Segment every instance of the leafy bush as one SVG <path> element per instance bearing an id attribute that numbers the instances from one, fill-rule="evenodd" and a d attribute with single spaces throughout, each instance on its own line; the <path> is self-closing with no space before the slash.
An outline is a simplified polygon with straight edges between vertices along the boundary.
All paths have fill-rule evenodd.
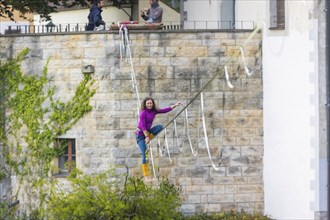
<path id="1" fill-rule="evenodd" d="M 17 207 L 17 203 L 13 203 L 11 204 L 7 201 L 0 201 L 0 219 L 3 220 L 3 219 L 10 220 L 19 219 L 16 214 L 17 214 L 16 211 Z"/>
<path id="2" fill-rule="evenodd" d="M 60 190 L 54 186 L 51 194 L 48 199 L 47 209 L 42 212 L 44 218 L 51 219 L 96 219 L 100 220 L 105 219 L 179 219 L 182 215 L 177 211 L 181 204 L 180 196 L 180 189 L 172 184 L 167 180 L 162 180 L 158 187 L 146 185 L 140 178 L 130 177 L 121 178 L 113 176 L 113 172 L 108 172 L 92 176 L 83 174 L 76 169 L 69 178 L 72 186 L 72 191 Z"/>
<path id="3" fill-rule="evenodd" d="M 187 216 L 183 219 L 188 220 L 271 220 L 271 218 L 267 216 L 259 214 L 259 213 L 252 214 L 246 213 L 243 211 L 239 212 L 229 211 L 228 212 L 214 213 L 204 213 L 196 214 L 191 216 Z"/>

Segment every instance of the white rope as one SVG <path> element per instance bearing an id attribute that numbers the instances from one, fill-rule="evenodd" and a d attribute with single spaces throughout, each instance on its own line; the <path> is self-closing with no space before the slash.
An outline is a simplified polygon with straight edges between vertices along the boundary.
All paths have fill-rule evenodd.
<path id="1" fill-rule="evenodd" d="M 157 139 L 158 145 L 157 143 L 159 155 L 162 157 L 163 157 L 163 153 L 161 149 L 160 150 L 161 147 L 159 135 L 157 135 Z"/>
<path id="2" fill-rule="evenodd" d="M 219 169 L 214 163 L 212 159 L 212 158 L 209 147 L 208 138 L 206 129 L 206 125 L 204 111 L 204 107 L 203 92 L 200 93 L 201 99 L 201 110 L 203 126 L 204 133 L 205 143 L 207 150 L 209 158 L 211 162 L 212 166 L 214 169 L 214 170 L 218 171 Z"/>
<path id="3" fill-rule="evenodd" d="M 254 73 L 252 72 L 250 72 L 249 68 L 247 66 L 244 54 L 244 50 L 243 47 L 240 47 L 240 49 L 242 60 L 246 74 L 248 75 L 246 76 L 250 76 Z"/>
<path id="4" fill-rule="evenodd" d="M 171 158 L 168 144 L 167 137 L 167 132 L 165 127 L 164 131 L 164 135 L 165 145 L 167 149 L 168 156 L 170 161 L 170 163 L 174 163 L 173 162 Z"/>
<path id="5" fill-rule="evenodd" d="M 130 43 L 128 35 L 128 31 L 127 27 L 124 27 L 125 39 L 124 37 L 126 44 L 126 54 L 130 61 L 131 70 L 131 74 L 132 88 L 134 92 L 135 90 L 137 101 L 137 113 L 138 117 L 140 113 L 141 103 L 139 95 L 138 87 L 137 86 L 135 74 L 134 67 L 133 63 L 132 58 L 130 47 Z M 122 24 L 121 27 L 123 26 Z"/>
<path id="6" fill-rule="evenodd" d="M 119 29 L 119 36 L 121 40 L 120 41 L 120 59 L 121 59 L 123 58 L 122 51 L 124 48 L 124 36 L 122 28 L 123 26 L 118 23 Z"/>
<path id="7" fill-rule="evenodd" d="M 154 179 L 156 179 L 156 174 L 154 162 L 153 157 L 152 149 L 151 140 L 149 146 L 149 151 L 151 160 L 152 168 L 154 176 Z"/>
<path id="8" fill-rule="evenodd" d="M 231 83 L 229 78 L 228 69 L 227 71 L 227 66 L 225 65 L 224 67 L 225 71 L 225 75 L 228 87 L 230 88 L 234 88 L 234 87 Z"/>
<path id="9" fill-rule="evenodd" d="M 194 148 L 193 150 L 190 134 L 189 127 L 188 112 L 186 108 L 185 110 L 185 127 L 186 135 L 188 138 L 188 142 L 193 156 L 196 157 L 198 153 L 199 139 L 199 132 L 200 128 L 199 123 L 199 117 L 198 119 L 198 133 L 197 144 L 196 151 L 194 151 Z M 200 116 L 200 110 L 199 112 L 199 116 Z"/>
<path id="10" fill-rule="evenodd" d="M 173 145 L 177 147 L 179 144 L 179 140 L 177 128 L 176 119 L 174 119 L 173 124 L 174 122 L 174 127 L 173 134 L 174 132 L 173 137 Z M 183 148 L 181 147 L 179 147 L 179 151 L 182 152 L 183 150 Z"/>

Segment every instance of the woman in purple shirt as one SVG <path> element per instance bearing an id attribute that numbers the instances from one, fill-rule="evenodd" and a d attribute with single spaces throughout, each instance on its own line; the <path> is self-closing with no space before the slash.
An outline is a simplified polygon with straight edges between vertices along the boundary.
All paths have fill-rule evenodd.
<path id="1" fill-rule="evenodd" d="M 148 97 L 143 100 L 141 110 L 138 126 L 137 130 L 136 131 L 136 140 L 142 154 L 142 167 L 143 173 L 146 179 L 149 179 L 148 164 L 146 160 L 146 151 L 147 147 L 146 144 L 156 135 L 163 129 L 163 125 L 157 125 L 153 127 L 152 128 L 152 124 L 157 113 L 158 114 L 167 113 L 179 105 L 181 105 L 181 103 L 179 102 L 169 107 L 161 109 L 157 108 L 153 98 Z"/>

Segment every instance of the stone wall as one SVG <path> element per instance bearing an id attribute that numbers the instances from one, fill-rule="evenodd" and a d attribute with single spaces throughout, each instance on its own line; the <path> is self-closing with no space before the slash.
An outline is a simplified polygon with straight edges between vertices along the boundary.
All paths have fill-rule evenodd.
<path id="1" fill-rule="evenodd" d="M 161 135 L 161 149 L 163 156 L 153 150 L 157 178 L 166 177 L 182 188 L 182 198 L 185 200 L 181 210 L 186 213 L 205 211 L 235 210 L 258 211 L 263 212 L 263 127 L 261 57 L 261 34 L 257 33 L 250 41 L 246 41 L 251 32 L 240 32 L 202 31 L 130 31 L 132 59 L 140 98 L 151 96 L 155 99 L 159 107 L 165 107 L 178 101 L 187 104 L 208 81 L 214 74 L 219 73 L 203 93 L 205 101 L 205 113 L 210 153 L 218 170 L 213 169 L 203 137 L 202 128 L 198 133 L 198 119 L 200 102 L 198 97 L 188 108 L 190 133 L 194 150 L 199 149 L 196 158 L 192 154 L 185 134 L 184 113 L 176 119 L 179 139 L 174 138 L 173 124 L 169 125 L 167 131 L 171 163 L 163 143 L 164 131 Z M 53 83 L 57 86 L 56 95 L 64 101 L 72 96 L 75 88 L 83 77 L 82 70 L 85 65 L 92 65 L 96 68 L 92 76 L 97 86 L 97 92 L 90 102 L 94 109 L 77 123 L 64 137 L 76 139 L 77 155 L 77 166 L 87 173 L 101 172 L 113 165 L 119 165 L 118 172 L 125 172 L 127 166 L 131 175 L 142 175 L 140 168 L 141 159 L 139 150 L 135 142 L 134 130 L 137 124 L 137 95 L 132 89 L 130 59 L 120 58 L 120 38 L 117 32 L 102 32 L 98 33 L 81 33 L 42 35 L 0 36 L 0 59 L 4 60 L 13 56 L 26 47 L 31 48 L 31 52 L 22 65 L 26 74 L 40 72 L 48 58 L 52 58 L 49 64 L 49 73 L 53 78 Z M 245 74 L 241 59 L 237 54 L 239 46 L 245 43 L 245 58 L 249 66 L 255 73 L 249 77 Z M 158 117 L 155 123 L 167 124 L 180 110 L 180 107 L 167 114 Z M 224 69 L 226 63 L 234 89 L 229 88 L 225 80 Z"/>

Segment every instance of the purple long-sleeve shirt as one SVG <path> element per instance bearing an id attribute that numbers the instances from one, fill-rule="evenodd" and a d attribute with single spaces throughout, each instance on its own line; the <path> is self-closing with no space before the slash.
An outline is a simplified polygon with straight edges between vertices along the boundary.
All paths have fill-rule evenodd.
<path id="1" fill-rule="evenodd" d="M 160 109 L 158 111 L 154 111 L 150 109 L 145 109 L 140 113 L 140 117 L 138 125 L 138 129 L 141 129 L 136 133 L 140 136 L 144 136 L 143 131 L 151 129 L 153 121 L 157 113 L 158 114 L 166 113 L 172 110 L 171 106 L 166 108 Z"/>

